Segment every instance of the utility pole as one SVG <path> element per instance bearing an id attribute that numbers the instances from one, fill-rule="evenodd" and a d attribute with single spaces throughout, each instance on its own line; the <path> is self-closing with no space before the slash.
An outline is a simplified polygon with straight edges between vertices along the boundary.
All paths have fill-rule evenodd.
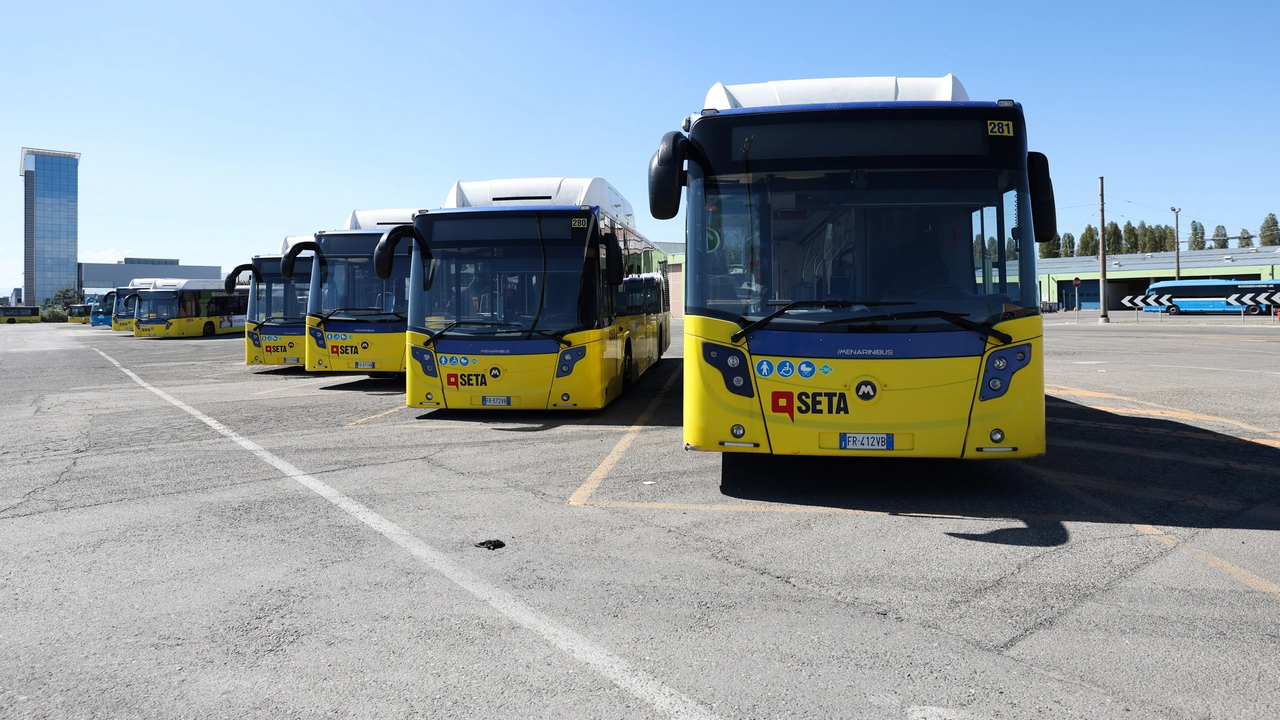
<path id="1" fill-rule="evenodd" d="M 1179 218 L 1180 208 L 1170 207 L 1171 211 L 1175 213 L 1175 280 L 1180 280 L 1180 249 L 1179 226 Z"/>
<path id="2" fill-rule="evenodd" d="M 1105 208 L 1104 178 L 1100 175 L 1099 183 L 1100 220 L 1099 237 L 1099 246 L 1100 268 L 1099 291 L 1101 315 L 1100 313 L 1099 323 L 1109 323 L 1106 286 L 1107 280 L 1107 266 Z"/>

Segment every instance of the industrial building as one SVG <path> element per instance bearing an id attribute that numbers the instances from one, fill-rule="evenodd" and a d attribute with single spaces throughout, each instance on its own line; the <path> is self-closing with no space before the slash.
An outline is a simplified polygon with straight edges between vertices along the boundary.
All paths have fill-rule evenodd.
<path id="1" fill-rule="evenodd" d="M 221 266 L 203 266 L 183 265 L 176 259 L 140 258 L 126 258 L 116 263 L 79 263 L 79 287 L 85 295 L 104 293 L 119 287 L 127 286 L 133 278 L 146 277 L 184 279 L 222 279 Z"/>

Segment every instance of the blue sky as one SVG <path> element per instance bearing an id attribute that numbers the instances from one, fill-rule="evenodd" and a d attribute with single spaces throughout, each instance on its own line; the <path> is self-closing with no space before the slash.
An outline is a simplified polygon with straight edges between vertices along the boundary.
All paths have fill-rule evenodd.
<path id="1" fill-rule="evenodd" d="M 168 257 L 229 268 L 255 254 L 273 252 L 285 236 L 339 227 L 353 208 L 439 206 L 453 180 L 553 175 L 606 177 L 636 206 L 640 230 L 654 240 L 683 240 L 680 221 L 655 222 L 647 213 L 646 166 L 660 136 L 698 108 L 712 83 L 855 75 L 958 76 L 974 99 L 1015 98 L 1026 108 L 1030 146 L 1049 155 L 1057 192 L 1060 231 L 1076 233 L 1097 219 L 1097 177 L 1107 177 L 1108 219 L 1172 223 L 1169 205 L 1181 205 L 1184 237 L 1191 220 L 1255 232 L 1267 212 L 1280 212 L 1276 159 L 1280 158 L 1280 55 L 1272 39 L 1280 17 L 1277 3 L 966 3 L 886 2 L 512 3 L 499 2 L 351 3 L 82 4 L 0 1 L 6 31 L 0 34 L 0 153 L 10 153 L 8 191 L 0 190 L 0 289 L 22 285 L 22 188 L 16 167 L 21 146 L 80 151 L 80 260 L 111 261 L 127 255 Z"/>

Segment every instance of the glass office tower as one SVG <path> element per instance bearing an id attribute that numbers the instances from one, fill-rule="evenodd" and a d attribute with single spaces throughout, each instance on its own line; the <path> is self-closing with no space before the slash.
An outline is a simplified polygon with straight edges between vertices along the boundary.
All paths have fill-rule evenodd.
<path id="1" fill-rule="evenodd" d="M 76 288 L 78 283 L 77 263 L 78 251 L 78 171 L 79 153 L 22 148 L 20 174 L 24 181 L 24 305 L 40 305 L 52 297 L 56 291 L 67 287 Z"/>

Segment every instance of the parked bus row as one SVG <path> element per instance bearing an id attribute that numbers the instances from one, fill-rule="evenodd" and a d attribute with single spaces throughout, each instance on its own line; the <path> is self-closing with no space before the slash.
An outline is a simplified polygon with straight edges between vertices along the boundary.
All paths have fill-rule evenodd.
<path id="1" fill-rule="evenodd" d="M 649 213 L 663 221 L 685 211 L 684 440 L 689 449 L 724 452 L 946 458 L 1031 457 L 1046 450 L 1042 328 L 1036 285 L 1015 280 L 1036 276 L 1036 243 L 1054 237 L 1056 221 L 1048 159 L 1028 150 L 1023 108 L 1013 100 L 971 101 L 957 78 L 845 78 L 712 86 L 699 111 L 663 137 L 649 165 Z M 252 365 L 296 364 L 312 372 L 405 373 L 408 406 L 455 409 L 587 409 L 607 406 L 658 361 L 671 340 L 664 256 L 636 230 L 630 204 L 601 178 L 455 182 L 441 208 L 353 212 L 344 228 L 286 241 L 277 254 L 253 258 L 191 307 L 178 289 L 157 281 L 115 291 L 113 325 L 188 333 L 237 327 L 201 320 L 244 296 L 246 362 Z M 1001 237 L 994 257 L 974 257 L 973 237 Z"/>

